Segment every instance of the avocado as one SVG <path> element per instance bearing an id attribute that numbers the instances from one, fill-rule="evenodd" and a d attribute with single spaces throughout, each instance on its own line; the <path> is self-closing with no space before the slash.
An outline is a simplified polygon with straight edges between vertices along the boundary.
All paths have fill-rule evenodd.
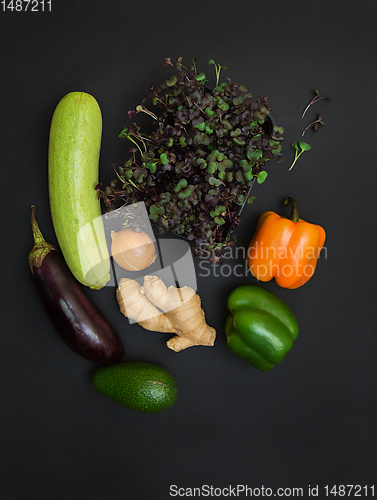
<path id="1" fill-rule="evenodd" d="M 177 389 L 175 381 L 167 370 L 155 364 L 144 362 L 124 362 L 103 366 L 95 370 L 92 376 L 92 382 L 95 390 L 126 407 L 133 410 L 146 413 L 153 413 L 161 411 L 167 408 L 173 404 L 177 396 Z"/>

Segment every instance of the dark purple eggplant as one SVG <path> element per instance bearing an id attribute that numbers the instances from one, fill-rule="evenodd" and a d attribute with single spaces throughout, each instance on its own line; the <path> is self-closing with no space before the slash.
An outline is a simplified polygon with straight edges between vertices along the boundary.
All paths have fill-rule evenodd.
<path id="1" fill-rule="evenodd" d="M 40 231 L 34 215 L 35 207 L 32 205 L 31 221 L 34 240 L 34 246 L 29 255 L 29 263 L 33 282 L 45 310 L 56 331 L 69 348 L 79 355 L 93 362 L 101 364 L 107 364 L 119 362 L 124 357 L 124 346 L 120 337 L 113 327 L 97 307 L 91 302 L 81 286 L 71 272 L 68 267 L 61 252 L 53 245 L 45 241 Z"/>

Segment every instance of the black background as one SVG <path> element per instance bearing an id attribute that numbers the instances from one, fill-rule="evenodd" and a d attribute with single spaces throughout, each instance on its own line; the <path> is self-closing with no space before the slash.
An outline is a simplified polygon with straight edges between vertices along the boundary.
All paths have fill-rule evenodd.
<path id="1" fill-rule="evenodd" d="M 48 500 L 168 499 L 170 484 L 183 488 L 237 486 L 303 489 L 306 498 L 309 486 L 319 486 L 319 496 L 325 498 L 325 485 L 373 485 L 376 481 L 377 364 L 376 359 L 376 159 L 376 2 L 363 0 L 354 3 L 335 1 L 169 1 L 156 2 L 52 0 L 52 12 L 1 11 L 2 52 L 1 171 L 2 196 L 1 291 L 2 325 L 0 340 L 1 454 L 0 478 L 1 497 L 7 500 L 32 499 Z M 221 74 L 245 85 L 254 96 L 267 96 L 278 124 L 284 127 L 284 162 L 268 165 L 268 180 L 252 190 L 257 202 L 246 209 L 236 233 L 240 249 L 247 247 L 260 214 L 269 209 L 287 215 L 280 202 L 287 194 L 297 199 L 302 219 L 322 225 L 327 233 L 326 247 L 313 278 L 299 290 L 283 290 L 273 282 L 260 285 L 283 298 L 297 316 L 301 331 L 290 354 L 270 372 L 261 373 L 228 351 L 223 330 L 226 296 L 238 285 L 258 282 L 249 274 L 224 276 L 219 268 L 211 269 L 208 277 L 198 268 L 198 286 L 208 323 L 217 329 L 218 338 L 213 348 L 197 347 L 176 354 L 165 347 L 166 336 L 129 325 L 118 309 L 113 287 L 88 294 L 119 330 L 126 348 L 125 360 L 146 360 L 166 367 L 175 378 L 180 392 L 176 403 L 164 412 L 152 415 L 133 412 L 95 392 L 89 380 L 95 365 L 71 352 L 54 332 L 36 296 L 28 272 L 27 256 L 32 246 L 29 205 L 36 204 L 38 221 L 46 240 L 56 243 L 49 211 L 47 184 L 47 153 L 49 125 L 55 105 L 67 92 L 81 90 L 95 95 L 104 115 L 100 179 L 111 178 L 109 164 L 125 157 L 117 135 L 128 122 L 127 111 L 139 103 L 151 83 L 159 84 L 170 71 L 162 66 L 166 57 L 182 57 L 187 62 L 197 57 L 200 69 L 213 78 L 213 68 L 206 65 L 210 58 L 229 68 Z M 308 131 L 303 139 L 312 145 L 289 173 L 294 154 L 291 143 L 301 140 L 301 131 L 321 113 L 326 124 L 318 132 Z M 332 99 L 312 106 L 303 120 L 300 116 L 316 90 Z M 240 257 L 229 261 L 226 273 L 244 260 Z"/>

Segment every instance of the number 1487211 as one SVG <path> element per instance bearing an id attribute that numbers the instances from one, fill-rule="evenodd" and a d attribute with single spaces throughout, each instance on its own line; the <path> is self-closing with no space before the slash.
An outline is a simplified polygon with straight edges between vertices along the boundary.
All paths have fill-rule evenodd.
<path id="1" fill-rule="evenodd" d="M 34 12 L 38 12 L 51 11 L 52 0 L 2 0 L 1 3 L 3 11 L 22 12 L 28 12 L 26 11 Z"/>

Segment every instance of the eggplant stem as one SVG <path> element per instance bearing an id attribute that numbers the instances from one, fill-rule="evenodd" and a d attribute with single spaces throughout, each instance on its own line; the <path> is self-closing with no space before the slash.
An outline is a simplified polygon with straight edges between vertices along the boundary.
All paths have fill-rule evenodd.
<path id="1" fill-rule="evenodd" d="M 34 241 L 34 245 L 30 253 L 28 258 L 31 271 L 33 274 L 33 267 L 40 267 L 44 259 L 48 253 L 52 250 L 58 250 L 55 246 L 45 241 L 35 218 L 35 205 L 31 205 L 31 221 L 33 237 Z"/>
<path id="2" fill-rule="evenodd" d="M 35 244 L 40 244 L 45 242 L 45 241 L 35 218 L 35 205 L 31 205 L 31 219 L 32 231 Z"/>

